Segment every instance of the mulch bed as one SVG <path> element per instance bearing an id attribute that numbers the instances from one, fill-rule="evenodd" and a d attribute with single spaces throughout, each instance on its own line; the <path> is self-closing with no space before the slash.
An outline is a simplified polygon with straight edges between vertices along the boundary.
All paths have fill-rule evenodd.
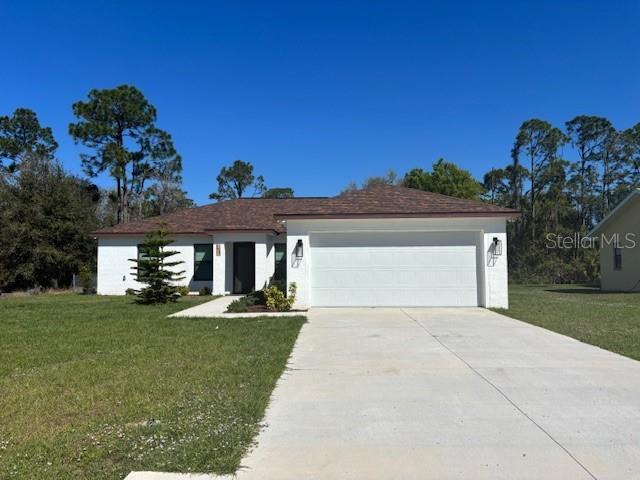
<path id="1" fill-rule="evenodd" d="M 247 310 L 246 313 L 282 313 L 284 312 L 279 312 L 271 310 L 270 310 L 264 305 L 256 304 L 251 306 L 247 306 Z M 289 310 L 289 312 L 304 312 L 304 310 L 295 310 L 291 309 L 293 310 Z M 236 313 L 234 312 L 225 312 L 228 313 Z M 244 313 L 246 312 L 241 312 Z"/>

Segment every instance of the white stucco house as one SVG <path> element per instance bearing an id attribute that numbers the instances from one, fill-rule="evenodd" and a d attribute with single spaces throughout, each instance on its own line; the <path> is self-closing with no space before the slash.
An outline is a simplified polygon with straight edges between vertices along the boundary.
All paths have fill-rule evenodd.
<path id="1" fill-rule="evenodd" d="M 640 189 L 635 189 L 591 231 L 589 235 L 597 240 L 600 248 L 600 267 L 601 289 L 607 291 L 616 291 L 625 292 L 640 291 Z"/>
<path id="2" fill-rule="evenodd" d="M 127 289 L 140 287 L 129 259 L 135 258 L 146 233 L 162 226 L 175 240 L 172 249 L 179 251 L 186 277 L 183 283 L 195 292 L 206 285 L 216 294 L 247 293 L 277 279 L 285 283 L 296 282 L 298 291 L 295 308 L 353 306 L 476 306 L 508 308 L 508 289 L 506 221 L 519 215 L 517 211 L 486 203 L 460 199 L 403 187 L 376 186 L 326 198 L 257 199 L 236 199 L 184 210 L 167 215 L 119 225 L 94 232 L 98 242 L 98 294 L 123 295 Z"/>

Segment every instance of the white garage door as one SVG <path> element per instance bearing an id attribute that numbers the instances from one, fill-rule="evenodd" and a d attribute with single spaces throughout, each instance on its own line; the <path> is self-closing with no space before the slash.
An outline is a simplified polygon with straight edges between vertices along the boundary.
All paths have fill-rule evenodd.
<path id="1" fill-rule="evenodd" d="M 439 232 L 435 233 L 413 232 L 376 233 L 321 233 L 311 235 L 311 305 L 317 306 L 478 306 L 477 273 L 477 234 L 470 232 Z"/>

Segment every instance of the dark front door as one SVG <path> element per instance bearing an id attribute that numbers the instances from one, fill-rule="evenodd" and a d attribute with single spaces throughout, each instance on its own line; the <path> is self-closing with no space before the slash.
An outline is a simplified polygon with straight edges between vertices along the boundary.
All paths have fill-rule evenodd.
<path id="1" fill-rule="evenodd" d="M 244 293 L 249 293 L 255 289 L 255 242 L 235 242 L 233 248 L 233 255 L 234 259 L 233 263 L 234 277 L 233 293 L 239 294 Z"/>

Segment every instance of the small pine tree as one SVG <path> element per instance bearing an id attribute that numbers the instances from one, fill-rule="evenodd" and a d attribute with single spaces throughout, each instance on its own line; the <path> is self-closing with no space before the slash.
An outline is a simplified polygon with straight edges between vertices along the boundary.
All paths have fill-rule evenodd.
<path id="1" fill-rule="evenodd" d="M 178 289 L 173 283 L 183 279 L 184 270 L 177 272 L 172 269 L 184 261 L 165 261 L 170 257 L 178 253 L 177 251 L 165 250 L 165 247 L 171 244 L 173 240 L 169 239 L 165 231 L 160 230 L 147 234 L 144 243 L 141 247 L 141 258 L 129 260 L 137 264 L 131 268 L 137 272 L 138 281 L 147 284 L 144 288 L 135 291 L 137 304 L 155 304 L 171 302 L 175 302 L 180 296 Z"/>

